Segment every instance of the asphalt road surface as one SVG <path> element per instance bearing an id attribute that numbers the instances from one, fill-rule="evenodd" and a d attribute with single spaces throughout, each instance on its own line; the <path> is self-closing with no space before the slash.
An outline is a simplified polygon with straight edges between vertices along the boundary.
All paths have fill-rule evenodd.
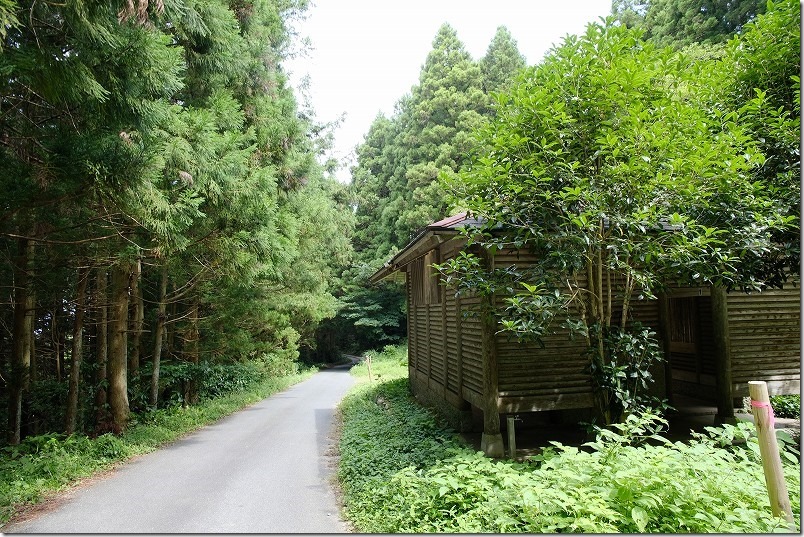
<path id="1" fill-rule="evenodd" d="M 335 471 L 331 454 L 334 409 L 353 382 L 346 368 L 321 371 L 308 380 L 200 430 L 169 446 L 133 460 L 90 485 L 77 487 L 54 509 L 34 518 L 2 529 L 4 533 L 333 533 L 349 531 L 341 519 L 332 483 Z"/>

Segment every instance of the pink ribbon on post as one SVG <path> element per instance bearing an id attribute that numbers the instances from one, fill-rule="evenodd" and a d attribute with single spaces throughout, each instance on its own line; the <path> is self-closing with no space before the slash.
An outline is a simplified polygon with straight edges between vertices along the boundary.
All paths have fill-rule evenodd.
<path id="1" fill-rule="evenodd" d="M 775 418 L 771 404 L 768 402 L 759 401 L 751 400 L 751 406 L 755 408 L 766 408 L 767 410 L 768 417 L 770 428 L 773 429 L 775 428 Z"/>

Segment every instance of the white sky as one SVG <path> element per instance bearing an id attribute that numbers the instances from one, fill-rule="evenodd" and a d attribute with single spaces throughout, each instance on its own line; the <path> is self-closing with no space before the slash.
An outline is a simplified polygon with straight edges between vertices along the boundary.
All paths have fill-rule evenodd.
<path id="1" fill-rule="evenodd" d="M 354 164 L 354 148 L 361 142 L 378 113 L 391 116 L 395 103 L 415 85 L 439 27 L 445 22 L 449 23 L 474 59 L 484 56 L 497 28 L 502 25 L 508 28 L 529 65 L 537 64 L 552 45 L 559 44 L 565 35 L 582 33 L 587 23 L 610 14 L 611 0 L 319 0 L 314 0 L 305 20 L 295 27 L 301 37 L 310 39 L 312 48 L 305 57 L 286 61 L 284 66 L 291 76 L 291 82 L 296 88 L 303 77 L 309 76 L 310 86 L 308 92 L 319 122 L 331 122 L 346 114 L 343 124 L 335 131 L 334 156 L 347 164 L 337 174 L 339 181 L 350 181 L 349 167 Z"/>

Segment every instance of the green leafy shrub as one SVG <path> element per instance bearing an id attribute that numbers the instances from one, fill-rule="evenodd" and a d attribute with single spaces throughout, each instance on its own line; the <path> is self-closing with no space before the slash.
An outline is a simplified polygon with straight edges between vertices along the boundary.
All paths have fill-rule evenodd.
<path id="1" fill-rule="evenodd" d="M 67 399 L 68 385 L 68 380 L 42 379 L 31 382 L 30 397 L 30 413 L 38 422 L 40 431 L 58 431 L 63 427 L 64 421 L 63 407 L 60 403 Z"/>
<path id="2" fill-rule="evenodd" d="M 598 404 L 607 424 L 619 421 L 622 416 L 654 407 L 662 406 L 662 402 L 646 394 L 654 381 L 651 371 L 654 364 L 664 361 L 655 331 L 636 321 L 625 330 L 615 327 L 606 327 L 598 325 L 590 327 L 593 343 L 588 350 L 591 357 L 589 369 L 596 392 Z M 602 339 L 603 355 L 600 355 L 598 347 L 595 343 L 598 339 Z"/>
<path id="3" fill-rule="evenodd" d="M 784 528 L 784 522 L 771 516 L 757 444 L 750 424 L 712 428 L 690 441 L 672 443 L 655 432 L 662 421 L 649 414 L 628 416 L 623 422 L 601 431 L 597 439 L 579 448 L 555 443 L 532 461 L 521 463 L 490 459 L 466 447 L 409 397 L 407 380 L 399 379 L 385 383 L 360 385 L 342 404 L 343 425 L 339 477 L 343 485 L 346 505 L 345 514 L 361 532 L 393 533 L 466 532 L 560 532 L 693 533 L 768 532 Z M 797 452 L 788 452 L 792 444 L 784 442 L 784 469 L 795 517 L 800 513 L 800 468 Z"/>
<path id="4" fill-rule="evenodd" d="M 787 395 L 778 395 L 770 396 L 770 402 L 775 416 L 781 418 L 800 419 L 801 415 L 801 396 L 797 394 L 791 394 Z M 743 405 L 741 410 L 745 413 L 752 414 L 751 397 L 743 397 L 742 400 Z"/>
<path id="5" fill-rule="evenodd" d="M 782 418 L 786 418 L 799 419 L 801 416 L 801 395 L 779 395 L 770 397 L 770 402 L 776 416 Z"/>
<path id="6" fill-rule="evenodd" d="M 184 404 L 183 395 L 189 382 L 194 381 L 199 388 L 199 398 L 204 401 L 245 389 L 255 384 L 260 383 L 272 378 L 299 374 L 298 362 L 288 363 L 283 354 L 266 353 L 259 359 L 228 363 L 218 363 L 202 362 L 198 364 L 183 361 L 163 362 L 160 368 L 160 389 L 159 406 L 164 409 Z M 148 408 L 148 398 L 149 390 L 145 387 L 150 381 L 152 364 L 146 364 L 142 369 L 138 379 L 141 389 L 129 389 L 129 398 L 132 409 L 136 411 L 143 411 Z"/>
<path id="7" fill-rule="evenodd" d="M 79 435 L 48 434 L 26 438 L 18 446 L 5 446 L 0 453 L 0 522 L 7 520 L 13 511 L 14 504 L 37 502 L 45 491 L 56 489 L 71 481 L 90 475 L 95 471 L 107 466 L 110 461 L 119 460 L 130 454 L 130 450 L 121 440 L 110 435 L 103 435 L 94 440 Z"/>

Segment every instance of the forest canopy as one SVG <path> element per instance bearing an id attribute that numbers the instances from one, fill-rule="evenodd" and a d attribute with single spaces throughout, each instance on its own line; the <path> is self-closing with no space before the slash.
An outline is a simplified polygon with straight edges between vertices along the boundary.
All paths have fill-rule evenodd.
<path id="1" fill-rule="evenodd" d="M 334 314 L 337 302 L 332 293 L 340 268 L 350 260 L 353 218 L 340 185 L 317 164 L 325 129 L 300 108 L 281 66 L 291 47 L 290 25 L 304 10 L 307 2 L 293 0 L 140 2 L 2 2 L 0 12 L 4 34 L 0 65 L 0 195 L 1 301 L 0 366 L 5 437 L 12 444 L 26 436 L 48 431 L 122 431 L 132 412 L 177 403 L 189 404 L 258 370 L 277 376 L 296 369 L 300 350 L 313 346 L 318 322 Z"/>
<path id="2" fill-rule="evenodd" d="M 300 359 L 320 362 L 405 339 L 405 294 L 398 284 L 367 285 L 367 278 L 429 223 L 462 209 L 510 228 L 509 243 L 550 252 L 542 269 L 602 273 L 608 268 L 627 274 L 623 293 L 656 291 L 670 275 L 744 290 L 776 285 L 800 268 L 800 4 L 790 1 L 614 0 L 611 18 L 557 44 L 539 64 L 528 67 L 508 29 L 499 27 L 482 58 L 472 58 L 449 23 L 438 29 L 415 86 L 399 100 L 391 117 L 377 116 L 359 147 L 349 186 L 332 179 L 332 162 L 323 163 L 330 134 L 292 91 L 282 66 L 295 47 L 291 28 L 307 9 L 307 0 L 42 2 L 0 0 L 0 248 L 5 262 L 0 265 L 0 420 L 8 443 L 47 431 L 99 433 L 124 430 L 133 412 L 192 402 L 252 375 L 281 375 L 295 370 Z M 517 334 L 539 337 L 533 321 L 569 298 L 546 280 L 527 280 L 503 325 Z M 591 326 L 624 326 L 600 301 L 586 305 Z M 449 269 L 470 289 L 473 266 Z M 496 238 L 478 235 L 475 240 L 497 248 Z"/>
<path id="3" fill-rule="evenodd" d="M 775 54 L 793 60 L 800 48 L 797 5 L 781 3 L 745 26 L 744 34 L 728 43 L 719 59 L 702 59 L 701 55 L 643 40 L 643 31 L 613 20 L 589 25 L 584 35 L 568 37 L 539 64 L 522 72 L 510 91 L 499 95 L 495 116 L 480 132 L 475 157 L 456 179 L 447 179 L 457 203 L 485 223 L 481 229 L 468 231 L 470 243 L 492 251 L 513 249 L 535 254 L 531 267 L 485 268 L 480 255 L 468 252 L 440 267 L 445 277 L 462 291 L 506 297 L 504 311 L 498 311 L 502 329 L 521 339 L 539 339 L 563 326 L 586 339 L 590 351 L 591 371 L 600 410 L 607 423 L 651 401 L 636 397 L 651 380 L 650 363 L 662 360 L 658 338 L 633 321 L 630 305 L 639 297 L 654 298 L 669 285 L 707 285 L 735 291 L 758 291 L 781 284 L 798 269 L 800 218 L 796 211 L 800 198 L 798 151 L 792 142 L 783 151 L 768 148 L 767 137 L 777 137 L 776 126 L 793 137 L 800 129 L 799 81 L 793 61 L 785 74 L 772 81 L 753 79 L 748 92 L 743 77 L 765 59 L 756 37 L 775 32 Z M 655 349 L 635 368 L 635 349 Z M 768 93 L 777 95 L 780 108 L 768 103 Z M 757 117 L 778 116 L 778 121 L 757 121 Z"/>

